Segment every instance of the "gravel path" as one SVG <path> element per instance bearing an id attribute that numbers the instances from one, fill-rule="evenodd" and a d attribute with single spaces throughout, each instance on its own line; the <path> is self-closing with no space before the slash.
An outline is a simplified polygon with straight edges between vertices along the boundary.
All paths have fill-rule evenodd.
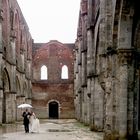
<path id="1" fill-rule="evenodd" d="M 24 128 L 22 124 L 20 122 L 17 126 L 16 124 L 16 128 L 13 124 L 13 128 L 12 130 L 12 126 L 8 126 L 7 125 L 7 129 L 9 127 L 9 132 L 2 132 L 1 130 L 0 139 L 1 140 L 103 140 L 103 133 L 99 133 L 91 132 L 88 127 L 85 126 L 79 123 L 75 120 L 43 120 L 42 122 L 41 120 L 40 131 L 39 133 L 24 133 Z"/>

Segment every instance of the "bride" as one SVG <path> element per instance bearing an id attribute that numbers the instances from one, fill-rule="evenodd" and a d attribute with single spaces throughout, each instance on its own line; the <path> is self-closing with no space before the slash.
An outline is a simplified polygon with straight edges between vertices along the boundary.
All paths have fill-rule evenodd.
<path id="1" fill-rule="evenodd" d="M 31 112 L 30 119 L 30 127 L 29 125 L 30 131 L 31 133 L 38 132 L 39 132 L 40 125 L 39 120 L 36 116 L 34 112 Z"/>

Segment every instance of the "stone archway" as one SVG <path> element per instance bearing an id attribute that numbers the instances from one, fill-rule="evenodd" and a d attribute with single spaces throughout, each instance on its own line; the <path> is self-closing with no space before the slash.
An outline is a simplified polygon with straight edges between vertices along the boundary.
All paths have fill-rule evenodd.
<path id="1" fill-rule="evenodd" d="M 135 78 L 139 76 L 137 75 L 136 77 L 136 65 L 137 57 L 136 59 L 137 49 L 135 44 L 134 46 L 135 34 L 134 36 L 135 24 L 135 17 L 136 11 L 135 7 L 136 1 L 126 0 L 117 0 L 116 2 L 116 6 L 114 19 L 113 36 L 113 45 L 117 51 L 118 60 L 118 72 L 124 73 L 118 77 L 119 81 L 119 88 L 117 98 L 116 102 L 117 101 L 119 105 L 117 111 L 119 115 L 117 116 L 118 118 L 118 128 L 115 130 L 117 131 L 120 138 L 126 138 L 136 139 L 134 138 L 133 138 L 137 132 L 137 117 L 137 113 L 136 109 L 137 99 L 136 95 L 138 91 L 137 84 L 136 84 L 138 80 Z M 121 115 L 122 116 L 124 117 L 122 119 Z"/>
<path id="2" fill-rule="evenodd" d="M 51 100 L 49 101 L 47 107 L 48 105 L 47 110 L 48 118 L 52 119 L 56 119 L 60 118 L 60 105 L 59 101 L 55 100 Z"/>
<path id="3" fill-rule="evenodd" d="M 59 111 L 59 106 L 57 102 L 55 101 L 53 101 L 49 103 L 49 118 L 52 119 L 58 119 L 59 117 L 59 113 L 58 109 Z"/>

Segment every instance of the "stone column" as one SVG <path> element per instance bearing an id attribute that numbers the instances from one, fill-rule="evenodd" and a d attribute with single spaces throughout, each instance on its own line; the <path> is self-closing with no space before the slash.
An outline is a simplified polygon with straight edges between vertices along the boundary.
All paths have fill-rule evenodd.
<path id="1" fill-rule="evenodd" d="M 87 114 L 87 123 L 91 124 L 89 125 L 92 126 L 93 120 L 93 112 L 92 114 L 93 110 L 93 105 L 91 96 L 94 96 L 90 94 L 93 94 L 93 92 L 91 92 L 91 87 L 95 86 L 90 83 L 92 83 L 91 80 L 92 82 L 92 77 L 94 73 L 94 67 L 93 60 L 94 62 L 93 57 L 93 33 L 92 28 L 91 28 L 87 30 L 87 94 L 86 92 L 87 96 L 86 94 L 87 98 L 87 109 L 88 107 Z"/>
<path id="2" fill-rule="evenodd" d="M 82 65 L 81 67 L 82 63 L 82 53 L 81 52 L 82 40 L 83 39 L 79 38 L 79 42 L 78 57 L 78 86 L 77 84 L 78 88 L 78 92 L 79 102 L 79 108 L 78 106 L 79 110 L 79 114 L 78 112 L 79 116 L 79 120 L 82 121 L 82 90 L 81 86 L 82 76 Z"/>
<path id="3" fill-rule="evenodd" d="M 16 92 L 12 92 L 11 94 L 10 92 L 11 104 L 11 110 L 10 108 L 11 112 L 11 119 L 10 117 L 11 122 L 15 122 L 16 120 L 16 112 L 17 108 L 16 103 Z"/>
<path id="4" fill-rule="evenodd" d="M 14 34 L 16 34 L 14 30 L 11 31 L 10 40 L 10 55 L 8 56 L 9 58 L 10 63 L 11 61 L 11 64 L 16 65 L 16 35 Z"/>
<path id="5" fill-rule="evenodd" d="M 77 82 L 78 82 L 77 86 L 78 100 L 78 108 L 77 106 L 78 110 L 78 120 L 80 120 L 81 122 L 82 116 L 82 94 L 81 81 L 81 65 L 78 65 L 78 67 L 79 71 L 78 69 L 79 73 L 78 71 Z"/>
<path id="6" fill-rule="evenodd" d="M 1 88 L 3 88 L 2 73 L 2 28 L 3 14 L 2 16 L 3 12 L 1 8 L 2 8 L 2 0 L 0 0 L 0 54 L 1 52 L 0 57 L 0 125 L 2 122 L 2 117 L 3 103 L 3 89 Z"/>
<path id="7" fill-rule="evenodd" d="M 120 76 L 121 74 L 120 79 L 120 89 L 119 96 L 120 94 L 119 99 L 119 125 L 120 123 L 119 128 L 119 133 L 120 137 L 126 137 L 127 133 L 127 94 L 128 90 L 127 90 L 128 74 L 128 66 L 126 65 L 122 65 L 124 66 L 120 66 Z"/>
<path id="8" fill-rule="evenodd" d="M 76 42 L 75 47 L 76 48 L 75 51 L 75 56 L 74 61 L 75 59 L 74 63 L 75 61 L 74 70 L 74 74 L 76 75 L 78 72 L 78 52 L 79 42 Z M 75 76 L 75 78 L 76 78 L 76 77 Z"/>
<path id="9" fill-rule="evenodd" d="M 112 78 L 110 74 L 111 73 L 108 73 L 108 77 L 106 77 L 105 82 L 105 117 L 106 115 L 104 123 L 106 124 L 104 124 L 105 132 L 106 140 L 109 139 L 110 139 L 110 138 L 112 131 L 112 123 L 113 109 L 113 100 L 112 85 Z"/>
<path id="10" fill-rule="evenodd" d="M 1 7 L 2 3 L 1 0 L 0 1 L 0 54 L 2 51 L 2 26 L 3 16 L 3 12 L 1 8 L 3 7 Z"/>
<path id="11" fill-rule="evenodd" d="M 77 58 L 78 60 L 78 65 L 79 67 L 82 63 L 82 55 L 81 50 L 82 42 L 82 38 L 80 37 L 78 41 L 79 41 L 78 54 Z"/>
<path id="12" fill-rule="evenodd" d="M 103 110 L 104 102 L 103 98 L 104 96 L 104 92 L 100 85 L 98 81 L 98 79 L 99 81 L 98 76 L 95 76 L 93 79 L 94 83 L 93 100 L 92 98 L 93 102 L 94 120 L 94 128 L 92 128 L 96 131 L 102 131 L 103 129 Z"/>
<path id="13" fill-rule="evenodd" d="M 2 115 L 3 111 L 2 113 L 3 107 L 3 89 L 0 89 L 0 124 L 2 124 Z"/>
<path id="14" fill-rule="evenodd" d="M 134 93 L 135 95 L 134 86 L 134 80 L 135 82 L 134 75 L 135 71 L 133 70 L 135 69 L 134 64 L 134 59 L 131 55 L 129 59 L 131 58 L 131 62 L 128 66 L 129 70 L 128 68 L 128 106 L 127 104 L 128 108 L 128 114 L 127 112 L 128 117 L 127 122 L 128 120 L 128 125 L 127 130 L 128 128 L 128 134 L 129 136 L 133 136 L 134 130 L 134 114 L 135 116 L 134 111 L 134 107 L 135 109 L 134 102 Z"/>
<path id="15" fill-rule="evenodd" d="M 82 0 L 81 3 L 81 13 L 82 29 L 82 42 L 81 46 L 82 60 L 82 83 L 81 87 L 82 85 L 83 96 L 82 94 L 83 102 L 82 100 L 83 106 L 82 108 L 83 112 L 82 110 L 83 114 L 82 112 L 83 116 L 83 122 L 86 123 L 87 112 L 86 107 L 87 103 L 86 102 L 87 84 L 87 0 Z"/>
<path id="16" fill-rule="evenodd" d="M 5 100 L 4 98 L 5 102 L 5 112 L 2 113 L 6 113 L 3 115 L 6 117 L 5 120 L 6 123 L 14 122 L 16 119 L 16 109 L 15 111 L 16 105 L 16 94 L 14 93 L 8 92 L 4 92 L 5 96 Z"/>
<path id="17" fill-rule="evenodd" d="M 119 137 L 121 138 L 125 138 L 129 135 L 128 128 L 128 124 L 131 125 L 128 122 L 129 118 L 129 114 L 128 109 L 130 109 L 130 105 L 128 100 L 132 100 L 129 97 L 129 80 L 130 64 L 131 62 L 129 61 L 132 61 L 133 50 L 131 49 L 118 49 L 119 61 L 120 66 L 119 70 L 120 76 L 119 81 L 120 79 L 120 87 L 118 95 L 119 107 L 118 120 L 119 118 Z M 135 74 L 132 71 L 131 75 Z M 132 110 L 131 115 L 133 115 L 133 111 Z M 133 93 L 130 92 L 132 95 L 133 97 Z M 133 126 L 133 122 L 130 123 L 132 123 Z M 133 99 L 132 96 L 131 98 Z M 130 120 L 131 121 L 131 118 Z M 133 121 L 133 118 L 132 120 Z"/>
<path id="18" fill-rule="evenodd" d="M 3 7 L 1 7 L 2 3 L 1 0 L 0 1 L 0 88 L 4 87 L 3 86 L 2 79 L 2 63 L 3 59 L 2 56 L 3 58 L 2 54 L 3 50 L 2 47 L 3 49 L 2 43 L 2 39 L 3 41 L 2 36 L 2 27 L 3 15 L 2 14 L 3 12 L 1 8 Z"/>
<path id="19" fill-rule="evenodd" d="M 86 97 L 86 101 L 87 107 L 86 105 L 87 111 L 87 116 L 86 120 L 87 124 L 90 124 L 92 116 L 91 111 L 92 111 L 91 107 L 92 109 L 91 104 L 91 79 L 88 78 L 87 81 L 87 88 Z"/>
<path id="20" fill-rule="evenodd" d="M 87 23 L 87 77 L 89 78 L 93 75 L 94 71 L 94 65 L 93 61 L 94 62 L 93 58 L 94 50 L 94 42 L 93 44 L 94 38 L 94 22 L 95 24 L 94 17 L 94 10 L 93 5 L 94 7 L 93 2 L 93 0 L 88 0 L 88 6 L 87 10 L 88 8 Z"/>
<path id="21" fill-rule="evenodd" d="M 134 95 L 134 126 L 133 124 L 134 128 L 133 126 L 134 130 L 134 134 L 138 135 L 137 134 L 140 127 L 140 86 L 139 88 L 140 82 L 140 66 L 139 68 L 140 65 L 139 60 L 137 63 L 137 69 L 135 71 L 135 80 L 134 78 L 135 82 Z M 138 60 L 140 59 L 136 59 Z"/>
<path id="22" fill-rule="evenodd" d="M 87 53 L 85 52 L 83 53 L 82 54 L 82 87 L 88 86 L 87 85 L 87 68 L 86 70 L 87 66 L 86 67 L 87 59 Z"/>
<path id="23" fill-rule="evenodd" d="M 87 7 L 88 11 L 88 22 L 87 27 L 89 28 L 94 26 L 94 22 L 95 18 L 94 20 L 95 15 L 94 17 L 95 13 L 95 9 L 94 5 L 95 1 L 94 3 L 93 0 L 88 0 L 88 5 L 87 3 L 88 9 Z"/>
<path id="24" fill-rule="evenodd" d="M 16 66 L 14 65 L 9 65 L 9 69 L 11 70 L 10 73 L 11 74 L 10 76 L 11 82 L 11 86 L 10 84 L 11 88 L 11 92 L 16 92 L 16 85 L 15 87 L 16 83 Z"/>
<path id="25" fill-rule="evenodd" d="M 22 110 L 17 108 L 16 111 L 16 119 L 17 121 L 22 120 L 22 115 L 21 117 L 22 111 Z M 25 102 L 24 100 L 23 102 L 23 97 L 21 96 L 16 96 L 16 106 L 17 106 Z"/>
<path id="26" fill-rule="evenodd" d="M 87 79 L 89 76 L 89 78 L 93 76 L 94 70 L 94 66 L 93 63 L 94 65 L 93 61 L 94 63 L 93 56 L 93 48 L 94 50 L 93 43 L 93 39 L 94 41 L 93 36 L 93 32 L 91 29 L 87 31 Z"/>
<path id="27" fill-rule="evenodd" d="M 75 43 L 75 49 L 76 47 L 75 51 L 75 55 L 73 56 L 75 56 L 74 60 L 75 58 L 74 65 L 74 93 L 75 97 L 74 101 L 75 109 L 75 117 L 78 118 L 78 109 L 79 111 L 78 106 L 79 101 L 77 100 L 79 100 L 78 95 L 78 71 L 79 73 L 78 68 L 78 51 L 79 43 L 77 40 Z"/>

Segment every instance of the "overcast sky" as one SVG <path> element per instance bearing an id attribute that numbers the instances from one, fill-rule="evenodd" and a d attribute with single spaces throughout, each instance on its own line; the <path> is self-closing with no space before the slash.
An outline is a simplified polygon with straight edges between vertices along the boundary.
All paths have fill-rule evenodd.
<path id="1" fill-rule="evenodd" d="M 74 43 L 76 38 L 77 29 L 79 12 L 80 6 L 80 0 L 17 0 L 21 8 L 23 14 L 29 27 L 30 31 L 31 34 L 34 40 L 34 42 L 43 43 L 45 43 L 49 41 L 50 40 L 57 40 L 63 43 Z"/>

